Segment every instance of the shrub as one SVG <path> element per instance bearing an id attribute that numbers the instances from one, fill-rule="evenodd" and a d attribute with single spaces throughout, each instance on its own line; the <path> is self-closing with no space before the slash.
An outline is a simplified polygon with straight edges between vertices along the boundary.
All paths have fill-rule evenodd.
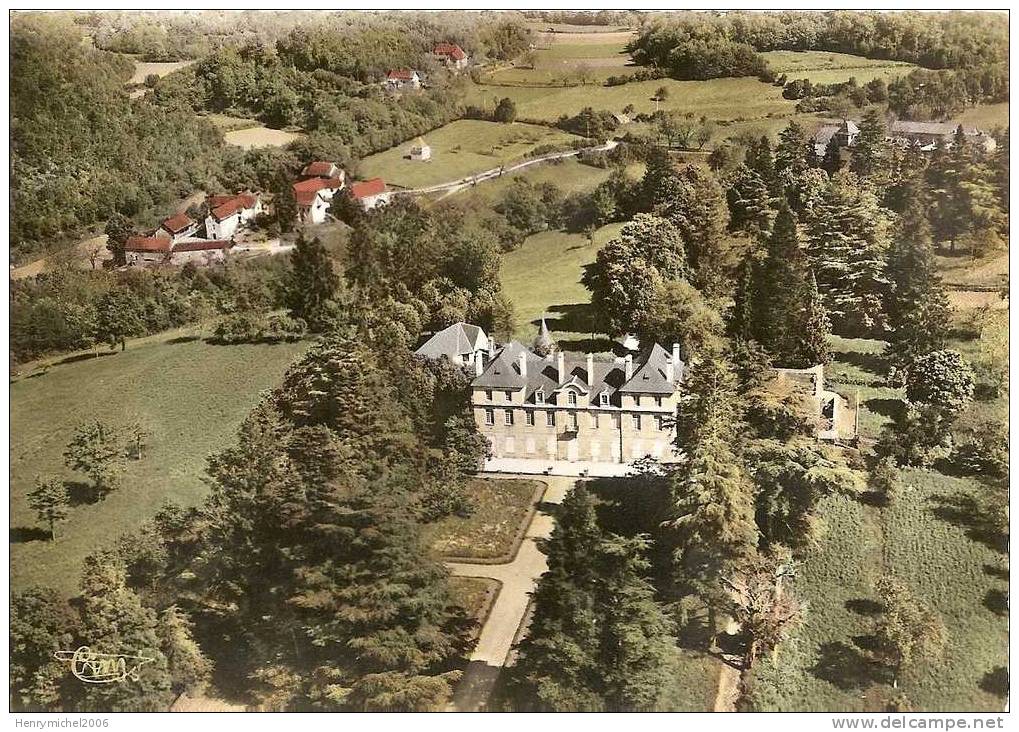
<path id="1" fill-rule="evenodd" d="M 293 317 L 286 313 L 276 313 L 267 317 L 259 333 L 259 339 L 266 342 L 294 342 L 300 340 L 307 331 L 307 324 L 300 318 Z"/>
<path id="2" fill-rule="evenodd" d="M 257 342 L 261 328 L 261 320 L 257 315 L 246 312 L 237 312 L 223 318 L 216 326 L 211 341 L 218 344 L 232 344 Z"/>

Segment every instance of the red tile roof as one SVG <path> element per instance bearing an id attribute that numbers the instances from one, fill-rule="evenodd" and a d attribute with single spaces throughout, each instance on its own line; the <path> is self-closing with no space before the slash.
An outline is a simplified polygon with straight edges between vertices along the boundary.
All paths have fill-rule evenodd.
<path id="1" fill-rule="evenodd" d="M 210 213 L 217 221 L 221 221 L 242 210 L 252 208 L 257 204 L 257 196 L 249 193 L 245 193 L 232 196 L 211 196 L 209 199 L 209 204 L 212 208 Z"/>
<path id="2" fill-rule="evenodd" d="M 409 69 L 395 69 L 397 70 L 392 70 L 387 73 L 387 79 L 393 80 L 408 81 L 412 80 L 414 71 Z"/>
<path id="3" fill-rule="evenodd" d="M 183 231 L 196 223 L 185 213 L 179 213 L 163 221 L 162 227 L 173 234 Z"/>
<path id="4" fill-rule="evenodd" d="M 173 253 L 203 251 L 218 249 L 227 249 L 233 246 L 233 242 L 226 240 L 194 240 L 188 241 L 180 242 L 173 247 Z"/>
<path id="5" fill-rule="evenodd" d="M 358 199 L 383 193 L 386 188 L 386 184 L 382 178 L 374 178 L 369 180 L 356 182 L 350 185 L 349 190 L 351 195 Z"/>
<path id="6" fill-rule="evenodd" d="M 433 54 L 441 56 L 445 56 L 454 60 L 462 60 L 466 58 L 466 54 L 459 45 L 447 43 L 438 43 L 433 50 Z"/>
<path id="7" fill-rule="evenodd" d="M 335 163 L 320 161 L 315 161 L 310 163 L 302 170 L 301 175 L 309 177 L 328 177 L 332 174 Z"/>
<path id="8" fill-rule="evenodd" d="M 343 187 L 343 181 L 339 177 L 334 178 L 313 178 L 292 184 L 297 204 L 301 206 L 309 206 L 313 204 L 320 190 L 337 190 Z"/>
<path id="9" fill-rule="evenodd" d="M 127 239 L 125 245 L 125 251 L 133 252 L 164 253 L 170 251 L 170 239 L 159 237 L 133 236 Z"/>

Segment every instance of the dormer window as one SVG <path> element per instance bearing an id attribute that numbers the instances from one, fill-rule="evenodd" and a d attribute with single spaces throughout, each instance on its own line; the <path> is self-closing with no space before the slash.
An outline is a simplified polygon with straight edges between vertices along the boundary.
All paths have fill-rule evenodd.
<path id="1" fill-rule="evenodd" d="M 568 405 L 573 406 L 577 406 L 577 394 L 574 392 L 568 392 Z"/>
<path id="2" fill-rule="evenodd" d="M 601 392 L 600 397 L 600 406 L 607 406 L 609 403 L 609 396 L 607 392 Z"/>
<path id="3" fill-rule="evenodd" d="M 535 400 L 537 404 L 545 404 L 545 395 L 543 389 L 538 389 L 535 393 Z"/>

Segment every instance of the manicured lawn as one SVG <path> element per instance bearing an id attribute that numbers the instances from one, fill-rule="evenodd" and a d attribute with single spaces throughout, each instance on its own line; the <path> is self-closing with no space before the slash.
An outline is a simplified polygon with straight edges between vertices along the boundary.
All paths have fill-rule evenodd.
<path id="1" fill-rule="evenodd" d="M 469 491 L 474 500 L 474 512 L 468 517 L 447 517 L 423 527 L 423 540 L 441 556 L 480 559 L 491 559 L 504 556 L 513 551 L 518 534 L 524 521 L 528 519 L 536 490 L 542 486 L 538 480 L 479 478 L 471 481 Z"/>
<path id="2" fill-rule="evenodd" d="M 286 369 L 309 344 L 212 346 L 177 331 L 128 344 L 127 351 L 55 365 L 47 371 L 16 380 L 10 387 L 11 420 L 10 471 L 11 585 L 16 590 L 34 584 L 49 585 L 70 596 L 76 592 L 82 558 L 91 552 L 113 545 L 123 533 L 136 529 L 169 501 L 195 506 L 209 491 L 203 480 L 206 456 L 231 444 L 237 427 L 258 400 L 260 392 L 278 383 Z M 152 433 L 142 461 L 128 461 L 121 487 L 102 501 L 75 505 L 54 542 L 39 539 L 39 525 L 25 498 L 37 474 L 77 482 L 85 479 L 64 468 L 62 454 L 75 426 L 94 417 L 119 425 L 139 418 Z M 87 493 L 75 486 L 74 495 Z"/>
<path id="3" fill-rule="evenodd" d="M 478 120 L 459 120 L 424 135 L 423 139 L 431 147 L 432 156 L 430 161 L 413 161 L 406 158 L 416 139 L 364 159 L 360 166 L 363 177 L 383 177 L 388 184 L 406 188 L 413 188 L 454 181 L 527 158 L 535 148 L 546 145 L 556 145 L 576 140 L 576 136 L 551 128 L 520 123 L 503 124 Z"/>
<path id="4" fill-rule="evenodd" d="M 554 338 L 578 336 L 582 338 L 590 337 L 596 329 L 589 316 L 587 305 L 590 301 L 590 293 L 580 282 L 584 266 L 593 261 L 598 251 L 621 230 L 623 224 L 611 224 L 595 231 L 590 239 L 584 234 L 572 234 L 560 231 L 543 232 L 528 237 L 518 249 L 503 255 L 501 275 L 504 292 L 513 304 L 516 320 L 515 336 L 526 341 L 532 340 L 536 332 L 534 323 L 545 314 Z M 569 343 L 561 343 L 561 347 L 568 348 Z"/>
<path id="5" fill-rule="evenodd" d="M 760 54 L 765 58 L 775 75 L 785 73 L 790 80 L 808 78 L 813 83 L 825 84 L 848 81 L 849 77 L 855 77 L 860 84 L 864 84 L 875 78 L 883 78 L 887 80 L 910 72 L 915 66 L 910 63 L 867 58 L 848 54 L 818 51 L 773 51 Z"/>

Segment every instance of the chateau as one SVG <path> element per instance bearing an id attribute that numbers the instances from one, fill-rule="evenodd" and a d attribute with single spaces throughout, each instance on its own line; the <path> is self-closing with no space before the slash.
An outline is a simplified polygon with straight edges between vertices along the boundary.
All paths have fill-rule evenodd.
<path id="1" fill-rule="evenodd" d="M 536 473 L 563 469 L 563 463 L 574 463 L 578 471 L 612 475 L 641 458 L 651 457 L 666 462 L 675 460 L 675 417 L 686 365 L 680 357 L 680 344 L 673 344 L 669 351 L 657 343 L 635 355 L 631 352 L 619 357 L 557 351 L 543 319 L 533 350 L 516 340 L 499 345 L 478 326 L 459 322 L 436 333 L 417 349 L 416 355 L 432 359 L 444 358 L 473 373 L 471 404 L 478 429 L 488 440 L 495 463 L 515 472 Z M 793 399 L 816 417 L 817 440 L 848 442 L 856 441 L 858 402 L 825 388 L 822 366 L 800 369 L 775 368 L 769 389 L 776 399 Z"/>
<path id="2" fill-rule="evenodd" d="M 429 359 L 443 356 L 460 365 L 473 365 L 472 398 L 475 420 L 491 446 L 493 457 L 536 461 L 535 468 L 555 461 L 626 464 L 647 456 L 663 460 L 671 459 L 676 406 L 684 371 L 677 343 L 668 350 L 656 344 L 637 359 L 631 353 L 623 357 L 571 354 L 553 350 L 544 321 L 536 348 L 549 354 L 544 356 L 515 340 L 497 347 L 477 326 L 459 323 L 437 333 L 416 351 Z"/>

